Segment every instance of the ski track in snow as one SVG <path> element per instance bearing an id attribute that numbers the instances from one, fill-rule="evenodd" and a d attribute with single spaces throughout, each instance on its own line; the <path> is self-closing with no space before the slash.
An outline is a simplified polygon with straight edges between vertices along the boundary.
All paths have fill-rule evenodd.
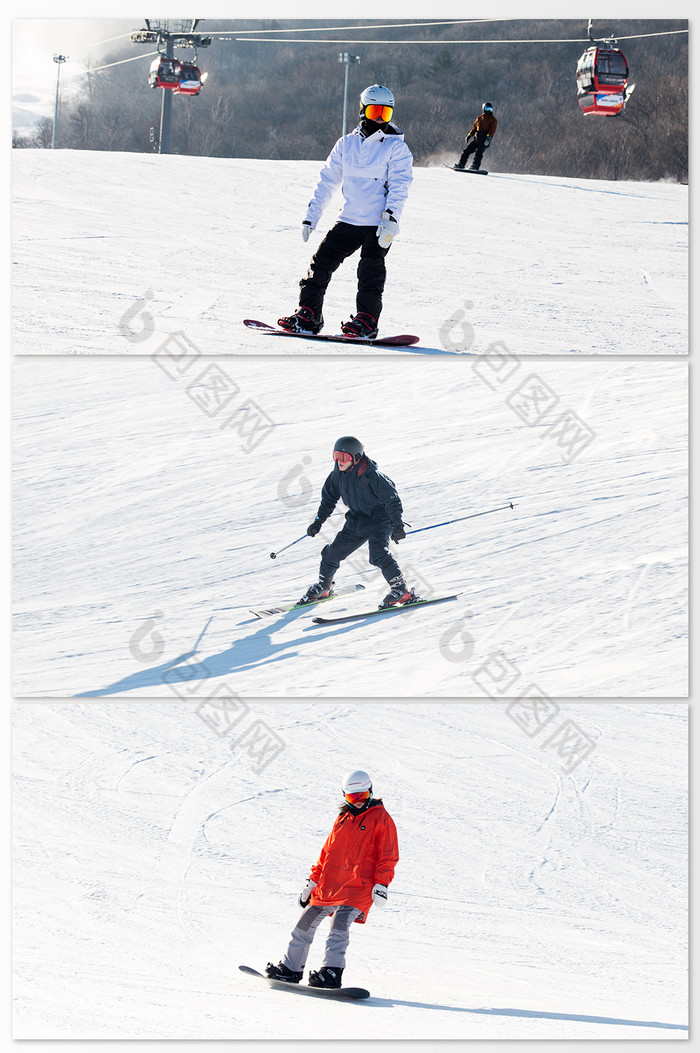
<path id="1" fill-rule="evenodd" d="M 16 354 L 145 354 L 178 330 L 204 355 L 327 355 L 327 345 L 268 337 L 243 329 L 245 316 L 273 323 L 296 306 L 297 286 L 323 233 L 334 223 L 341 197 L 334 199 L 307 245 L 302 242 L 299 228 L 322 162 L 228 159 L 73 151 L 15 150 L 13 154 L 14 179 L 13 328 Z M 410 332 L 422 336 L 419 347 L 395 350 L 333 345 L 333 355 L 428 355 L 452 350 L 480 353 L 493 345 L 516 354 L 688 354 L 687 187 L 673 184 L 614 182 L 493 173 L 481 181 L 458 178 L 440 166 L 417 169 L 396 242 L 391 249 L 382 334 Z M 335 330 L 354 308 L 356 264 L 350 260 L 333 278 L 324 309 L 327 331 Z M 163 201 L 169 217 L 178 217 L 174 233 L 165 233 Z"/>
<path id="2" fill-rule="evenodd" d="M 194 401 L 188 380 L 169 376 L 150 359 L 35 359 L 15 359 L 15 690 L 20 696 L 206 696 L 215 690 L 253 697 L 339 697 L 352 689 L 364 697 L 510 697 L 537 690 L 551 697 L 684 697 L 687 691 L 686 420 L 687 364 L 678 361 L 635 363 L 597 359 L 576 363 L 537 362 L 537 383 L 559 401 L 536 423 L 524 419 L 512 394 L 533 375 L 526 364 L 497 390 L 471 364 L 432 360 L 420 366 L 374 363 L 371 372 L 317 359 L 238 360 L 225 366 L 234 399 L 220 414 L 214 403 Z M 402 495 L 405 519 L 415 529 L 515 501 L 515 508 L 410 536 L 394 548 L 404 573 L 422 595 L 462 592 L 455 602 L 338 625 L 313 625 L 314 608 L 258 620 L 248 609 L 296 599 L 317 576 L 321 548 L 343 524 L 338 513 L 314 540 L 304 534 L 316 511 L 337 435 L 357 434 Z M 362 582 L 366 590 L 322 605 L 327 614 L 368 610 L 383 596 L 386 584 L 363 548 L 340 567 L 337 583 Z M 576 413 L 590 439 L 569 462 L 567 448 L 550 429 L 559 414 Z M 250 448 L 250 431 L 225 426 L 230 406 L 255 403 L 268 423 Z M 217 359 L 197 361 L 196 370 L 222 369 Z M 300 537 L 301 541 L 271 561 L 269 553 Z"/>
<path id="3" fill-rule="evenodd" d="M 327 1039 L 329 1034 L 355 1039 L 686 1039 L 686 803 L 687 707 L 683 704 L 566 703 L 561 713 L 596 738 L 596 750 L 570 772 L 561 754 L 526 734 L 501 703 L 256 703 L 242 721 L 263 718 L 285 746 L 268 765 L 205 719 L 195 704 L 153 703 L 29 702 L 15 708 L 15 1039 Z M 239 973 L 237 965 L 279 960 L 298 910 L 296 898 L 333 820 L 339 775 L 361 761 L 398 825 L 401 855 L 387 905 L 352 933 L 345 983 L 369 987 L 372 997 L 365 1006 L 326 1005 L 268 989 Z M 309 968 L 318 967 L 323 933 L 310 951 Z"/>

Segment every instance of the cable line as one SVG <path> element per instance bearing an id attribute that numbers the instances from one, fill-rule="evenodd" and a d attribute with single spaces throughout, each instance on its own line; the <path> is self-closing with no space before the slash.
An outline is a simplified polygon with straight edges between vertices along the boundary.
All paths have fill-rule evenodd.
<path id="1" fill-rule="evenodd" d="M 88 68 L 85 72 L 94 72 L 129 62 L 136 61 L 140 59 L 158 54 L 159 52 L 155 51 L 135 56 L 131 58 L 121 60 L 100 66 Z"/>
<path id="2" fill-rule="evenodd" d="M 77 46 L 71 50 L 76 51 L 94 47 L 98 47 L 111 42 L 129 37 L 130 33 L 126 33 L 95 43 Z"/>
<path id="3" fill-rule="evenodd" d="M 342 38 L 331 40 L 317 40 L 302 38 L 276 40 L 269 38 L 236 37 L 235 41 L 242 42 L 288 43 L 341 44 L 386 44 L 429 45 L 434 44 L 444 46 L 463 44 L 480 44 L 489 45 L 512 44 L 537 44 L 590 43 L 589 38 L 522 39 L 517 40 L 485 39 L 468 40 L 462 39 L 416 40 L 399 40 L 377 39 L 370 40 Z M 631 40 L 670 35 L 687 34 L 688 29 L 622 36 L 614 36 L 614 40 Z"/>
<path id="4" fill-rule="evenodd" d="M 498 19 L 451 20 L 430 22 L 396 23 L 378 24 L 362 26 L 311 27 L 279 29 L 229 30 L 209 30 L 208 32 L 222 36 L 231 35 L 237 33 L 247 34 L 260 32 L 271 33 L 333 32 L 351 30 L 359 31 L 364 29 L 403 28 L 458 25 L 459 24 L 476 24 L 506 21 L 515 21 L 512 19 Z"/>

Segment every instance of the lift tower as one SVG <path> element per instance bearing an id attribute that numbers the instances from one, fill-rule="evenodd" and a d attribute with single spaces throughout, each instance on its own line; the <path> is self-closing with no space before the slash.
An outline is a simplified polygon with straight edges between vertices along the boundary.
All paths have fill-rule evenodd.
<path id="1" fill-rule="evenodd" d="M 183 20 L 179 28 L 175 27 L 172 20 L 160 21 L 145 19 L 145 29 L 131 33 L 131 41 L 138 44 L 156 44 L 158 52 L 166 59 L 173 59 L 175 47 L 190 47 L 195 49 L 207 47 L 212 43 L 212 37 L 196 33 L 196 29 L 201 19 Z M 162 90 L 162 100 L 159 145 L 159 153 L 172 154 L 172 90 Z"/>

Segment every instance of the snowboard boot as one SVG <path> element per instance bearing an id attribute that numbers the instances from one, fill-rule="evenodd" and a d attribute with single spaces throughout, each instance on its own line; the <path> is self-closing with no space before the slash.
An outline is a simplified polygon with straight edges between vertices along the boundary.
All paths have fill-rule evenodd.
<path id="1" fill-rule="evenodd" d="M 299 307 L 295 314 L 278 319 L 278 324 L 280 328 L 290 332 L 308 333 L 314 335 L 320 332 L 324 324 L 322 315 L 317 319 L 313 310 L 307 307 Z"/>
<path id="2" fill-rule="evenodd" d="M 359 337 L 367 339 L 372 339 L 376 337 L 378 332 L 377 320 L 369 314 L 364 312 L 359 312 L 347 322 L 341 323 L 341 332 L 348 337 Z"/>
<path id="3" fill-rule="evenodd" d="M 312 603 L 323 599 L 330 598 L 333 594 L 333 588 L 334 582 L 326 579 L 322 579 L 308 588 L 306 592 L 299 601 L 300 604 Z"/>
<path id="4" fill-rule="evenodd" d="M 315 987 L 336 989 L 341 987 L 343 968 L 333 967 L 324 967 L 317 971 L 311 971 L 309 974 L 309 986 Z"/>
<path id="5" fill-rule="evenodd" d="M 268 963 L 265 970 L 266 974 L 269 978 L 294 984 L 298 984 L 301 980 L 303 976 L 303 971 L 292 971 L 282 963 L 276 964 Z"/>
<path id="6" fill-rule="evenodd" d="M 413 589 L 409 591 L 401 575 L 390 580 L 389 583 L 391 590 L 379 605 L 380 609 L 396 606 L 403 605 L 410 602 L 414 602 L 417 598 Z"/>

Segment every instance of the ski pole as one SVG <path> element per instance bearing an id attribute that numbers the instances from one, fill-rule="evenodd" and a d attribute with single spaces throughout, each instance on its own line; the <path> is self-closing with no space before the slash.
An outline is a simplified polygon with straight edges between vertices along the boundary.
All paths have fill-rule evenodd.
<path id="1" fill-rule="evenodd" d="M 305 534 L 296 539 L 276 552 L 270 552 L 270 558 L 274 560 L 277 556 L 279 554 L 294 545 L 308 536 L 305 532 Z"/>
<path id="2" fill-rule="evenodd" d="M 511 502 L 507 505 L 493 509 L 460 517 L 447 521 L 422 528 L 414 529 L 407 532 L 407 535 L 416 533 L 452 524 L 464 520 L 481 516 L 509 508 L 513 510 L 516 506 Z"/>
<path id="3" fill-rule="evenodd" d="M 294 545 L 308 536 L 306 532 L 305 534 L 296 539 L 292 542 L 275 552 L 270 552 L 270 559 L 276 559 L 277 555 Z M 334 518 L 344 513 L 337 513 L 329 518 Z"/>

